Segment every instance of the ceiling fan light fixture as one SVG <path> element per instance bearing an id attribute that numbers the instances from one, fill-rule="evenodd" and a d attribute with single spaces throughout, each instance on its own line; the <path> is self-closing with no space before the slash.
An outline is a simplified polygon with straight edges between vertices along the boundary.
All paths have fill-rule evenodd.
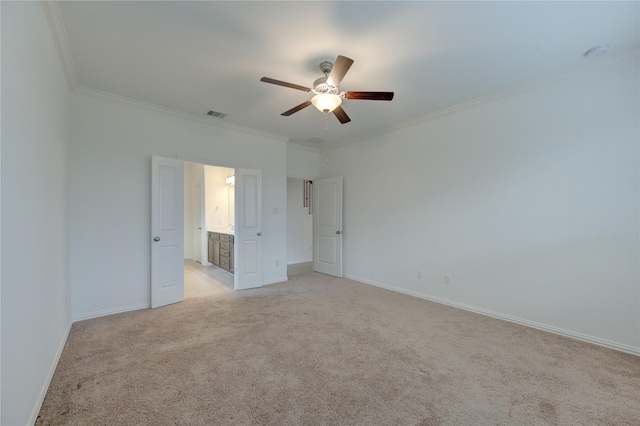
<path id="1" fill-rule="evenodd" d="M 282 113 L 281 116 L 289 116 L 313 104 L 320 112 L 327 114 L 332 112 L 342 125 L 351 121 L 347 114 L 341 106 L 343 99 L 392 101 L 394 94 L 393 92 L 369 92 L 357 91 L 339 92 L 339 86 L 343 78 L 353 63 L 352 59 L 339 55 L 333 65 L 327 61 L 320 64 L 321 71 L 326 75 L 314 81 L 313 88 L 311 88 L 266 77 L 262 77 L 260 81 L 290 88 L 306 92 L 311 92 L 315 95 L 310 99 Z M 326 125 L 324 130 L 327 131 Z"/>
<path id="2" fill-rule="evenodd" d="M 325 113 L 329 113 L 336 109 L 342 103 L 342 99 L 339 95 L 323 93 L 325 94 L 317 94 L 312 98 L 311 103 L 320 111 Z"/>

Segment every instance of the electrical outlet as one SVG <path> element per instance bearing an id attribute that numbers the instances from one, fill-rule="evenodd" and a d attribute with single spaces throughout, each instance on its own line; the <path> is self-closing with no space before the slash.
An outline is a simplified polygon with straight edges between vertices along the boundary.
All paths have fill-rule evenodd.
<path id="1" fill-rule="evenodd" d="M 451 275 L 449 274 L 445 274 L 444 277 L 444 284 L 449 285 L 451 285 Z"/>
<path id="2" fill-rule="evenodd" d="M 423 272 L 421 270 L 417 270 L 416 275 L 418 279 L 422 279 L 423 277 Z"/>

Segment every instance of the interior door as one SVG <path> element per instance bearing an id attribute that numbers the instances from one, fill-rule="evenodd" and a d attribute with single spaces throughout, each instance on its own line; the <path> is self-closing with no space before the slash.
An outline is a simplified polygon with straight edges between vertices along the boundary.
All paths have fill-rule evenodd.
<path id="1" fill-rule="evenodd" d="M 151 250 L 152 254 L 151 277 L 151 307 L 154 308 L 182 301 L 184 297 L 184 222 L 184 162 L 180 160 L 152 156 L 152 175 Z"/>
<path id="2" fill-rule="evenodd" d="M 244 169 L 240 168 L 235 170 L 235 198 L 236 204 L 234 255 L 234 289 L 238 290 L 261 287 L 262 285 L 262 170 Z"/>
<path id="3" fill-rule="evenodd" d="M 342 177 L 332 177 L 334 178 L 317 179 L 313 181 L 313 194 L 314 222 L 313 233 L 314 239 L 313 262 L 313 270 L 319 272 L 335 276 L 342 277 L 342 200 L 343 194 Z"/>

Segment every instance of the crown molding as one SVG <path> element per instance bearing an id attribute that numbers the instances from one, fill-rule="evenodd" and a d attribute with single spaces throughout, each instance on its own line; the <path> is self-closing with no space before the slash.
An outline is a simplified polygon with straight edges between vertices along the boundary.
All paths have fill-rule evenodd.
<path id="1" fill-rule="evenodd" d="M 74 93 L 91 97 L 100 98 L 123 104 L 124 104 L 173 116 L 200 122 L 211 126 L 224 128 L 270 139 L 281 142 L 288 142 L 289 138 L 287 137 L 246 127 L 222 121 L 219 119 L 206 117 L 173 109 L 142 101 L 82 86 L 75 86 Z"/>
<path id="2" fill-rule="evenodd" d="M 65 28 L 58 1 L 50 0 L 41 0 L 40 3 L 42 6 L 59 59 L 70 90 L 74 90 L 77 86 L 77 78 L 75 68 L 72 57 Z"/>
<path id="3" fill-rule="evenodd" d="M 288 146 L 299 149 L 315 153 L 319 153 L 320 151 L 319 147 L 314 147 L 306 145 L 291 141 L 288 141 Z"/>
<path id="4" fill-rule="evenodd" d="M 640 50 L 633 50 L 609 57 L 605 60 L 578 67 L 574 69 L 543 78 L 509 89 L 497 92 L 448 107 L 381 129 L 323 147 L 319 148 L 320 153 L 326 152 L 336 148 L 365 140 L 426 122 L 459 111 L 512 96 L 524 92 L 549 84 L 596 70 L 614 64 L 634 59 L 637 61 L 640 57 Z"/>
<path id="5" fill-rule="evenodd" d="M 128 98 L 97 90 L 79 86 L 77 81 L 77 77 L 58 0 L 40 0 L 60 62 L 70 90 L 105 98 L 128 104 L 206 123 L 211 125 L 223 127 L 286 142 L 292 146 L 309 150 L 320 153 L 426 122 L 433 119 L 482 104 L 511 96 L 548 84 L 601 68 L 616 63 L 638 58 L 640 54 L 638 50 L 629 51 L 591 62 L 568 71 L 539 79 L 516 87 L 498 92 L 445 108 L 393 125 L 362 134 L 353 138 L 336 142 L 325 146 L 313 147 L 294 142 L 287 137 L 221 121 L 213 123 L 212 119 Z"/>

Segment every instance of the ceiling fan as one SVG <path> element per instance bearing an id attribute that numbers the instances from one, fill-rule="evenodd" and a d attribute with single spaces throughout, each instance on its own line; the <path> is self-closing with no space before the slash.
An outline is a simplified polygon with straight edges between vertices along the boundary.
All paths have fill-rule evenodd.
<path id="1" fill-rule="evenodd" d="M 365 92 L 359 91 L 339 92 L 339 85 L 354 61 L 352 59 L 339 55 L 334 63 L 327 61 L 320 63 L 320 68 L 325 76 L 318 79 L 313 83 L 313 88 L 310 88 L 265 77 L 261 77 L 260 81 L 291 88 L 307 92 L 311 92 L 316 95 L 310 100 L 304 102 L 281 114 L 283 116 L 289 116 L 313 104 L 320 111 L 326 113 L 332 112 L 343 125 L 351 120 L 344 110 L 341 105 L 343 99 L 357 100 L 379 100 L 392 101 L 394 94 L 393 92 Z"/>

